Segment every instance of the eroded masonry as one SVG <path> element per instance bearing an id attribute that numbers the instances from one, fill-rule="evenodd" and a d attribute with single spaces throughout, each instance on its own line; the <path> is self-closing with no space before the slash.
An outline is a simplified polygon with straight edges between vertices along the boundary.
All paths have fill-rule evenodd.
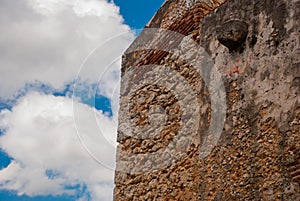
<path id="1" fill-rule="evenodd" d="M 118 135 L 117 162 L 115 177 L 114 199 L 118 201 L 137 200 L 216 200 L 285 200 L 295 201 L 300 200 L 300 27 L 300 0 L 167 0 L 125 53 L 123 57 Z"/>

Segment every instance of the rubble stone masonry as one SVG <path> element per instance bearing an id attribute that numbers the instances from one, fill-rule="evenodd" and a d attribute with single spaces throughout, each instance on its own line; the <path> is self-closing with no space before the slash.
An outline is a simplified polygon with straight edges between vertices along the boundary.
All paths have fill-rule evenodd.
<path id="1" fill-rule="evenodd" d="M 263 200 L 300 201 L 300 195 L 300 19 L 300 0 L 167 0 L 123 56 L 117 155 L 114 197 L 114 201 L 169 200 L 221 201 Z"/>

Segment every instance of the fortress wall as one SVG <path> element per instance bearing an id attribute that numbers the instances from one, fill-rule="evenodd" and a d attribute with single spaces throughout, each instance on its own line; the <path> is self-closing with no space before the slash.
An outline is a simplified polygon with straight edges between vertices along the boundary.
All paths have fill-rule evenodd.
<path id="1" fill-rule="evenodd" d="M 300 73 L 300 0 L 248 0 L 230 0 L 226 1 L 216 0 L 191 1 L 175 0 L 167 0 L 123 56 L 118 138 L 114 199 L 118 201 L 135 200 L 229 200 L 285 200 L 295 201 L 300 200 Z"/>

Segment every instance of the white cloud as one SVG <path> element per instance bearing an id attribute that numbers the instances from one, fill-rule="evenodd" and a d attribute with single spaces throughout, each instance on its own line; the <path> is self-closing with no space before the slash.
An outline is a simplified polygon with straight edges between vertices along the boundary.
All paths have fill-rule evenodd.
<path id="1" fill-rule="evenodd" d="M 83 147 L 78 137 L 77 130 L 85 145 L 102 163 L 113 168 L 114 162 L 115 148 L 105 140 L 116 136 L 108 136 L 116 134 L 116 127 L 113 120 L 104 115 L 100 112 L 86 105 L 77 102 L 73 102 L 68 98 L 49 95 L 43 95 L 36 93 L 31 93 L 20 99 L 11 111 L 7 110 L 0 111 L 0 127 L 5 129 L 4 135 L 0 137 L 0 147 L 14 159 L 6 168 L 0 170 L 0 189 L 13 190 L 20 194 L 26 194 L 31 196 L 40 195 L 56 195 L 65 194 L 74 195 L 77 189 L 66 189 L 65 186 L 86 185 L 88 191 L 93 200 L 112 200 L 113 178 L 113 171 L 104 167 L 91 158 L 87 151 Z M 72 103 L 76 112 L 73 113 Z M 74 117 L 76 122 L 76 128 L 75 126 Z M 102 134 L 107 135 L 104 138 Z M 98 123 L 99 127 L 94 123 Z"/>
<path id="2" fill-rule="evenodd" d="M 115 6 L 115 5 L 104 0 L 71 0 L 67 1 L 63 0 L 28 0 L 31 6 L 38 12 L 45 15 L 49 15 L 56 14 L 65 10 L 69 8 L 72 8 L 76 14 L 80 16 L 93 15 L 101 17 L 110 18 L 110 17 L 117 18 L 121 18 L 119 14 L 119 8 Z"/>
<path id="3" fill-rule="evenodd" d="M 76 78 L 79 68 L 83 61 L 94 48 L 104 41 L 121 33 L 129 33 L 125 36 L 121 36 L 111 42 L 106 43 L 100 46 L 97 50 L 98 55 L 94 55 L 93 62 L 88 62 L 89 68 L 80 74 L 81 78 L 95 83 L 112 61 L 122 53 L 133 39 L 133 34 L 130 34 L 130 28 L 123 24 L 123 20 L 119 13 L 119 8 L 112 3 L 102 0 L 26 0 L 22 1 L 0 0 L 0 25 L 2 28 L 0 36 L 0 97 L 7 99 L 12 98 L 15 93 L 23 87 L 25 83 L 39 81 L 50 85 L 56 89 L 61 89 L 66 83 L 71 82 Z"/>
<path id="4" fill-rule="evenodd" d="M 49 85 L 49 91 L 63 89 L 67 83 L 75 82 L 77 87 L 75 92 L 87 94 L 94 91 L 85 92 L 93 88 L 94 84 L 98 86 L 97 92 L 113 99 L 113 112 L 117 115 L 118 99 L 119 90 L 118 85 L 120 74 L 120 62 L 119 57 L 134 38 L 129 27 L 123 24 L 123 20 L 119 13 L 119 8 L 105 0 L 26 0 L 20 1 L 0 0 L 0 24 L 2 28 L 0 36 L 0 99 L 13 99 L 16 92 L 21 93 L 23 97 L 19 100 L 13 100 L 14 105 L 11 111 L 7 110 L 0 111 L 0 129 L 5 131 L 0 138 L 0 148 L 6 152 L 13 160 L 8 166 L 0 171 L 0 189 L 16 191 L 19 195 L 24 194 L 31 196 L 40 195 L 47 195 L 76 194 L 86 186 L 89 195 L 85 194 L 79 199 L 86 200 L 86 196 L 91 196 L 93 200 L 111 200 L 113 187 L 113 171 L 115 159 L 116 117 L 111 118 L 89 106 L 76 102 L 72 102 L 71 98 L 33 93 L 26 94 L 30 91 L 43 91 L 43 85 Z M 79 184 L 80 188 L 71 188 Z"/>

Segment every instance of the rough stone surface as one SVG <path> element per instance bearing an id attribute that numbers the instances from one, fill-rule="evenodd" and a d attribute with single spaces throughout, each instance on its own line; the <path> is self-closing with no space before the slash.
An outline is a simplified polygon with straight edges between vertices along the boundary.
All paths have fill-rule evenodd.
<path id="1" fill-rule="evenodd" d="M 221 44 L 225 45 L 231 52 L 234 51 L 236 51 L 242 46 L 246 39 L 248 34 L 248 27 L 247 23 L 244 22 L 239 20 L 232 20 L 223 24 L 216 32 L 217 38 Z M 237 52 L 241 52 L 243 50 L 241 49 Z"/>
<path id="2" fill-rule="evenodd" d="M 300 29 L 300 0 L 248 0 L 209 0 L 167 0 L 145 28 L 161 28 L 179 33 L 174 35 L 171 40 L 166 36 L 145 37 L 146 31 L 135 41 L 123 57 L 117 156 L 114 197 L 115 201 L 138 200 L 252 200 L 282 200 L 295 201 L 300 200 Z M 215 101 L 206 80 L 198 73 L 202 71 L 190 64 L 201 59 L 195 53 L 195 47 L 186 42 L 190 38 L 206 51 L 213 62 L 213 66 L 220 73 L 225 92 L 226 104 L 226 117 L 220 137 L 207 155 L 201 158 L 201 147 L 210 136 L 208 132 L 214 112 L 211 106 Z M 149 84 L 145 80 L 152 80 L 154 84 Z M 186 60 L 179 59 L 184 54 Z M 179 90 L 180 94 L 172 93 Z M 168 52 L 164 48 L 173 50 Z"/>

